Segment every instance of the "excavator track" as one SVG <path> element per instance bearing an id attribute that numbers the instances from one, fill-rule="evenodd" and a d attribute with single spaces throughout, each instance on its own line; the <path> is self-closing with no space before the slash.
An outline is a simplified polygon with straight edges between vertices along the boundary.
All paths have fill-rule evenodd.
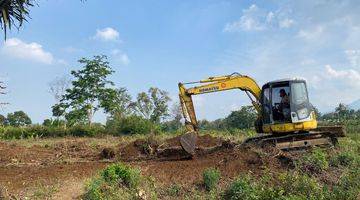
<path id="1" fill-rule="evenodd" d="M 300 149 L 312 147 L 317 146 L 335 146 L 337 143 L 337 138 L 341 137 L 345 137 L 345 129 L 341 126 L 323 126 L 308 132 L 287 134 L 278 136 L 278 135 L 261 134 L 258 136 L 246 139 L 242 144 L 249 145 L 254 145 L 262 147 L 267 146 L 272 146 L 277 148 L 281 150 L 287 150 Z"/>

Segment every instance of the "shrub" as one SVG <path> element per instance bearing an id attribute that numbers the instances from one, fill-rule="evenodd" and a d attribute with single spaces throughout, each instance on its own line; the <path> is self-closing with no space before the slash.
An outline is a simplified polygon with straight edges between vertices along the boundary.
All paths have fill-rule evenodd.
<path id="1" fill-rule="evenodd" d="M 24 127 L 6 127 L 2 135 L 2 139 L 20 139 L 24 138 L 33 137 L 33 136 L 29 134 L 26 130 L 28 130 Z"/>
<path id="2" fill-rule="evenodd" d="M 143 118 L 139 116 L 131 115 L 133 116 L 130 116 L 118 119 L 114 119 L 107 122 L 107 131 L 115 135 L 127 134 L 131 135 L 132 134 L 146 134 L 151 133 L 154 129 L 155 127 L 153 123 L 149 120 Z M 157 129 L 154 131 L 157 132 Z"/>
<path id="3" fill-rule="evenodd" d="M 315 148 L 310 154 L 304 156 L 299 162 L 300 162 L 300 165 L 304 171 L 307 171 L 313 173 L 318 173 L 324 170 L 328 169 L 329 165 L 327 157 L 327 154 L 321 149 L 319 148 Z"/>
<path id="4" fill-rule="evenodd" d="M 220 171 L 216 169 L 212 168 L 207 168 L 209 169 L 204 170 L 203 175 L 203 182 L 206 189 L 207 190 L 209 191 L 215 188 L 217 185 L 219 181 L 221 174 L 220 176 Z"/>
<path id="5" fill-rule="evenodd" d="M 105 128 L 100 124 L 93 124 L 91 125 L 78 125 L 74 126 L 69 129 L 69 134 L 73 136 L 94 136 L 103 134 L 105 132 Z"/>
<path id="6" fill-rule="evenodd" d="M 156 199 L 157 195 L 155 191 L 155 187 L 154 180 L 149 177 L 144 177 L 140 175 L 140 170 L 131 167 L 121 163 L 113 164 L 109 166 L 105 169 L 97 176 L 88 182 L 85 189 L 85 193 L 82 197 L 82 199 L 90 200 L 115 199 Z"/>
<path id="7" fill-rule="evenodd" d="M 114 164 L 107 167 L 101 174 L 105 181 L 110 182 L 115 182 L 123 184 L 128 187 L 131 188 L 137 188 L 139 184 L 140 180 L 140 171 L 139 169 L 135 169 L 128 166 L 120 163 L 121 164 Z"/>
<path id="8" fill-rule="evenodd" d="M 252 182 L 248 176 L 240 178 L 239 178 L 234 181 L 224 193 L 223 196 L 222 194 L 223 199 L 230 200 L 254 200 L 259 199 L 258 192 L 256 186 L 253 181 Z"/>

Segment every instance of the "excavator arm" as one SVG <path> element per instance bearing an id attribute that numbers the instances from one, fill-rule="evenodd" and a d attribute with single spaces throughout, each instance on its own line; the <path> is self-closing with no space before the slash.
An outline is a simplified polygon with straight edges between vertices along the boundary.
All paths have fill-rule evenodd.
<path id="1" fill-rule="evenodd" d="M 247 76 L 241 75 L 237 73 L 233 73 L 233 74 L 225 76 L 213 77 L 203 80 L 197 82 L 183 83 L 179 83 L 179 96 L 182 109 L 183 113 L 186 123 L 188 131 L 198 131 L 196 115 L 193 103 L 192 96 L 201 94 L 217 92 L 235 89 L 239 89 L 246 92 L 256 110 L 260 115 L 261 111 L 261 107 L 259 102 L 260 100 L 261 90 L 255 80 Z M 209 83 L 198 86 L 193 87 L 186 89 L 185 86 L 187 84 L 195 84 L 197 83 Z"/>
<path id="2" fill-rule="evenodd" d="M 179 93 L 180 101 L 183 113 L 185 120 L 185 124 L 188 131 L 193 133 L 198 131 L 198 124 L 192 98 L 193 95 L 196 95 L 224 91 L 226 90 L 239 89 L 246 92 L 256 110 L 260 117 L 261 109 L 260 102 L 261 90 L 255 80 L 247 76 L 241 75 L 237 73 L 233 73 L 233 74 L 225 76 L 213 77 L 203 80 L 197 82 L 183 83 L 179 83 Z M 193 141 L 195 137 L 194 134 L 188 134 L 183 137 L 181 141 L 182 145 L 186 151 L 191 153 L 191 149 L 195 149 L 195 145 Z M 189 88 L 185 88 L 185 84 L 195 84 L 198 83 L 202 85 Z M 188 149 L 185 147 L 190 147 Z"/>

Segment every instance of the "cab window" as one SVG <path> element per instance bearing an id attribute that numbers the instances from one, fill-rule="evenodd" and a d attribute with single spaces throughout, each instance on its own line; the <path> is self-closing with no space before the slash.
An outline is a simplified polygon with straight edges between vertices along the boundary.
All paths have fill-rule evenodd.
<path id="1" fill-rule="evenodd" d="M 267 88 L 263 88 L 262 104 L 263 106 L 263 123 L 265 124 L 269 124 L 270 122 L 271 109 L 270 94 L 270 89 L 268 86 Z"/>
<path id="2" fill-rule="evenodd" d="M 291 121 L 290 110 L 290 88 L 288 83 L 283 83 L 285 84 L 281 84 L 273 85 L 272 88 L 271 92 L 272 104 L 272 108 L 273 120 L 276 122 L 286 122 Z"/>

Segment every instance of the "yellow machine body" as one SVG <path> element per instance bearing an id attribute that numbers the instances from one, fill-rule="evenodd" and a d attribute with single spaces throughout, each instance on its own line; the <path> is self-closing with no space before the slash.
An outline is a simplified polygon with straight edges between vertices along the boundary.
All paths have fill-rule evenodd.
<path id="1" fill-rule="evenodd" d="M 256 110 L 258 115 L 258 121 L 262 121 L 263 115 L 263 107 L 262 103 L 263 94 L 262 90 L 258 85 L 255 80 L 250 77 L 235 73 L 227 76 L 211 77 L 207 79 L 196 82 L 184 83 L 179 83 L 179 95 L 183 113 L 185 119 L 186 127 L 189 132 L 198 132 L 198 124 L 194 107 L 192 96 L 201 94 L 218 92 L 227 90 L 238 89 L 244 91 L 250 99 L 252 104 Z M 294 132 L 298 132 L 309 131 L 317 128 L 317 122 L 315 114 L 312 109 L 306 118 L 306 119 L 281 123 L 272 121 L 267 123 L 263 122 L 258 124 L 257 131 L 263 133 L 270 133 L 274 134 Z M 185 88 L 185 84 L 199 84 L 199 86 L 189 88 Z M 297 116 L 296 112 L 291 112 L 292 117 Z M 277 83 L 276 81 L 271 83 L 272 85 Z M 282 79 L 279 83 L 284 82 Z M 306 95 L 307 97 L 307 90 Z"/>

